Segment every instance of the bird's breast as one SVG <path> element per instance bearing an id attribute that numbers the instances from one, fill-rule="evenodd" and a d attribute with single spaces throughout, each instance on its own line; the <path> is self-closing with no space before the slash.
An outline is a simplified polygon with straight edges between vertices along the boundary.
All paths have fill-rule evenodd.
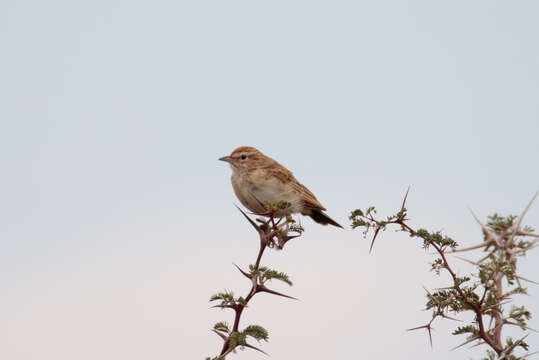
<path id="1" fill-rule="evenodd" d="M 276 215 L 281 216 L 287 213 L 297 213 L 302 211 L 303 203 L 300 194 L 291 187 L 284 184 L 278 179 L 261 176 L 250 177 L 244 176 L 233 175 L 231 179 L 235 194 L 243 205 L 254 213 L 267 213 L 266 204 L 275 204 L 282 200 L 288 202 L 292 205 L 282 213 Z"/>

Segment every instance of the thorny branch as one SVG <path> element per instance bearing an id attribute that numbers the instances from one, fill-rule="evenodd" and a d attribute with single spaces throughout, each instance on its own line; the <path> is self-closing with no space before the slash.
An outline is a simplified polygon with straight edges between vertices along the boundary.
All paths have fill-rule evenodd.
<path id="1" fill-rule="evenodd" d="M 249 325 L 241 331 L 239 329 L 241 317 L 250 300 L 258 293 L 263 292 L 292 299 L 298 299 L 270 289 L 266 286 L 266 282 L 273 279 L 282 281 L 292 286 L 292 283 L 286 274 L 260 265 L 266 247 L 282 249 L 287 242 L 302 235 L 303 228 L 299 225 L 289 216 L 279 217 L 275 215 L 291 205 L 286 202 L 280 202 L 266 207 L 270 210 L 265 214 L 260 214 L 269 217 L 266 221 L 257 219 L 261 224 L 257 224 L 242 210 L 237 208 L 258 233 L 260 242 L 258 254 L 254 265 L 250 265 L 248 273 L 235 264 L 236 268 L 251 282 L 251 288 L 246 296 L 235 298 L 231 290 L 211 296 L 210 301 L 221 301 L 213 307 L 233 310 L 235 315 L 231 329 L 226 322 L 217 322 L 212 330 L 224 341 L 220 354 L 216 357 L 205 359 L 209 360 L 224 360 L 228 354 L 235 351 L 238 346 L 240 349 L 247 348 L 259 351 L 267 355 L 264 351 L 248 343 L 247 337 L 251 337 L 259 341 L 268 341 L 268 332 L 262 327 L 258 325 Z"/>
<path id="2" fill-rule="evenodd" d="M 533 354 L 529 353 L 519 356 L 514 355 L 514 350 L 518 347 L 528 351 L 528 344 L 524 341 L 526 336 L 515 341 L 509 337 L 503 341 L 502 336 L 503 325 L 519 326 L 523 330 L 533 330 L 526 325 L 531 315 L 523 306 L 517 307 L 513 306 L 509 311 L 503 306 L 512 301 L 512 295 L 526 293 L 526 289 L 521 286 L 520 280 L 536 283 L 517 274 L 517 257 L 524 255 L 530 250 L 538 246 L 539 240 L 531 227 L 521 226 L 523 218 L 539 193 L 537 192 L 519 217 L 510 215 L 506 217 L 495 214 L 489 217 L 487 224 L 482 224 L 472 211 L 472 215 L 481 227 L 483 232 L 483 242 L 465 249 L 457 249 L 458 245 L 454 240 L 437 232 L 430 232 L 424 229 L 415 230 L 408 223 L 406 201 L 409 193 L 408 189 L 399 211 L 383 220 L 375 218 L 376 211 L 374 207 L 353 211 L 350 217 L 353 228 L 364 227 L 364 237 L 372 229 L 373 235 L 370 247 L 371 252 L 378 234 L 390 225 L 399 226 L 400 230 L 408 233 L 410 237 L 422 238 L 424 248 L 434 248 L 438 256 L 432 264 L 432 270 L 438 274 L 444 269 L 451 277 L 452 285 L 432 293 L 427 290 L 427 308 L 433 311 L 431 320 L 426 324 L 408 330 L 427 329 L 431 346 L 432 346 L 432 323 L 439 317 L 454 320 L 459 320 L 448 316 L 448 312 L 458 313 L 471 310 L 476 316 L 471 324 L 458 327 L 452 334 L 468 334 L 467 340 L 456 348 L 477 341 L 477 345 L 486 344 L 489 348 L 486 359 L 525 359 Z M 462 259 L 474 265 L 479 273 L 459 278 L 447 259 L 448 254 L 470 251 L 480 249 L 488 254 L 477 261 Z"/>

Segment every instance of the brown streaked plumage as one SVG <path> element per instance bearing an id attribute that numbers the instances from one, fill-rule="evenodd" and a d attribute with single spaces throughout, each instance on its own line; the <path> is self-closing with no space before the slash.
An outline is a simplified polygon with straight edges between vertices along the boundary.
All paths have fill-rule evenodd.
<path id="1" fill-rule="evenodd" d="M 263 214 L 267 212 L 265 205 L 277 203 L 282 200 L 289 202 L 291 206 L 277 216 L 282 216 L 292 213 L 299 213 L 311 217 L 314 221 L 323 225 L 330 224 L 342 228 L 342 226 L 325 214 L 325 208 L 317 199 L 313 193 L 296 179 L 290 171 L 276 161 L 252 147 L 243 146 L 234 150 L 230 155 L 218 159 L 229 163 L 233 172 L 231 180 L 235 194 L 243 205 L 255 214 Z"/>

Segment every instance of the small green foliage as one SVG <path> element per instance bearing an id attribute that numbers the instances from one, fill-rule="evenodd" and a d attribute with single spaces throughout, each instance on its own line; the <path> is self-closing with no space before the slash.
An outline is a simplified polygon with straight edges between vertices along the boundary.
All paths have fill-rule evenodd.
<path id="1" fill-rule="evenodd" d="M 274 279 L 279 280 L 286 283 L 290 286 L 292 286 L 292 282 L 289 278 L 287 274 L 282 272 L 279 272 L 275 270 L 268 269 L 268 270 L 262 273 L 261 276 L 261 281 L 264 283 L 266 281 Z"/>
<path id="2" fill-rule="evenodd" d="M 259 281 L 263 284 L 267 281 L 274 279 L 282 281 L 286 283 L 291 286 L 293 285 L 287 274 L 276 270 L 265 267 L 259 267 L 258 272 L 253 265 L 249 265 L 250 274 L 254 276 L 259 276 Z"/>
<path id="3" fill-rule="evenodd" d="M 420 229 L 409 235 L 412 237 L 418 237 L 422 239 L 423 239 L 423 247 L 424 249 L 428 249 L 431 243 L 430 240 L 430 234 L 427 230 L 423 229 Z"/>
<path id="4" fill-rule="evenodd" d="M 350 220 L 354 220 L 354 218 L 360 217 L 364 217 L 364 214 L 362 210 L 361 209 L 357 209 L 352 211 L 350 216 L 349 217 Z"/>
<path id="5" fill-rule="evenodd" d="M 529 344 L 526 343 L 523 339 L 515 341 L 510 337 L 509 336 L 506 340 L 506 348 L 511 348 L 513 349 L 517 347 L 521 347 L 523 349 L 527 351 L 529 348 Z"/>
<path id="6" fill-rule="evenodd" d="M 277 213 L 284 210 L 289 209 L 287 208 L 291 207 L 291 203 L 283 200 L 281 200 L 273 204 L 267 203 L 266 206 L 269 212 Z"/>
<path id="7" fill-rule="evenodd" d="M 494 351 L 487 349 L 487 357 L 486 357 L 481 360 L 495 360 L 497 357 L 496 353 Z"/>
<path id="8" fill-rule="evenodd" d="M 361 209 L 357 209 L 351 212 L 349 219 L 352 220 L 352 225 L 351 225 L 353 229 L 360 227 L 364 227 L 363 235 L 365 238 L 371 227 L 375 227 L 377 226 L 376 222 L 372 220 L 372 216 L 371 215 L 376 213 L 375 207 L 369 207 L 364 213 Z"/>
<path id="9" fill-rule="evenodd" d="M 246 306 L 247 304 L 246 300 L 242 297 L 241 296 L 237 298 L 236 301 L 239 304 L 243 306 Z"/>
<path id="10" fill-rule="evenodd" d="M 288 230 L 289 231 L 294 232 L 300 234 L 304 232 L 304 228 L 301 225 L 292 223 L 292 224 L 289 225 Z"/>
<path id="11" fill-rule="evenodd" d="M 509 318 L 514 320 L 521 328 L 522 330 L 526 330 L 527 328 L 527 323 L 526 321 L 531 319 L 531 313 L 523 306 L 518 307 L 512 306 L 508 316 Z"/>
<path id="12" fill-rule="evenodd" d="M 229 347 L 230 349 L 234 349 L 238 346 L 242 346 L 246 345 L 246 334 L 245 334 L 241 332 L 232 332 L 229 337 Z"/>
<path id="13" fill-rule="evenodd" d="M 494 213 L 493 215 L 489 216 L 488 215 L 488 220 L 486 225 L 489 229 L 493 230 L 497 233 L 499 233 L 505 231 L 511 227 L 513 225 L 514 221 L 517 217 L 518 216 L 513 215 L 509 215 L 505 217 L 498 214 L 499 213 Z"/>
<path id="14" fill-rule="evenodd" d="M 479 329 L 476 326 L 472 325 L 467 325 L 465 326 L 460 326 L 455 330 L 454 330 L 452 334 L 455 335 L 468 334 L 471 336 L 468 338 L 471 338 L 475 336 L 479 333 Z"/>
<path id="15" fill-rule="evenodd" d="M 354 219 L 352 224 L 352 228 L 363 227 L 369 227 L 373 225 L 371 223 L 364 220 L 360 218 L 356 218 L 358 219 Z"/>
<path id="16" fill-rule="evenodd" d="M 407 213 L 407 209 L 403 207 L 399 212 L 395 215 L 397 220 L 401 220 L 401 221 L 405 220 Z"/>
<path id="17" fill-rule="evenodd" d="M 258 325 L 251 325 L 246 327 L 243 331 L 239 332 L 233 332 L 229 334 L 228 341 L 228 346 L 230 350 L 234 351 L 238 346 L 242 350 L 247 344 L 248 346 L 247 337 L 249 336 L 259 341 L 263 340 L 267 342 L 269 338 L 267 330 L 262 327 Z"/>
<path id="18" fill-rule="evenodd" d="M 470 281 L 470 277 L 464 276 L 466 277 L 456 277 L 456 281 L 455 279 L 454 284 L 455 287 L 459 287 L 462 284 L 466 282 Z"/>
<path id="19" fill-rule="evenodd" d="M 519 248 L 520 249 L 526 249 L 533 245 L 534 243 L 530 241 L 527 241 L 523 239 L 519 239 L 515 245 L 515 247 Z M 524 252 L 523 254 L 520 256 L 524 256 Z"/>
<path id="20" fill-rule="evenodd" d="M 225 289 L 225 292 L 218 293 L 211 296 L 209 301 L 211 302 L 220 300 L 220 302 L 218 306 L 223 308 L 225 307 L 229 307 L 240 304 L 241 305 L 246 305 L 245 299 L 242 298 L 244 297 L 234 298 L 234 293 L 231 291 L 226 291 Z"/>
<path id="21" fill-rule="evenodd" d="M 214 329 L 220 331 L 228 333 L 230 332 L 230 329 L 228 323 L 224 322 L 219 322 L 214 325 Z"/>
<path id="22" fill-rule="evenodd" d="M 364 226 L 362 225 L 354 225 L 355 220 L 356 221 L 360 221 L 362 217 L 363 218 L 367 220 L 373 220 L 373 215 L 377 212 L 375 208 L 376 207 L 370 207 L 365 210 L 365 212 L 359 209 L 352 211 L 350 217 L 349 215 L 349 219 L 353 221 L 352 227 L 355 228 L 359 226 Z"/>
<path id="23" fill-rule="evenodd" d="M 262 327 L 258 325 L 249 325 L 241 332 L 247 336 L 251 336 L 258 341 L 264 340 L 264 341 L 268 342 L 269 336 L 267 330 Z"/>
<path id="24" fill-rule="evenodd" d="M 291 205 L 291 203 L 286 201 L 281 200 L 274 205 L 279 209 L 283 210 L 289 208 Z"/>
<path id="25" fill-rule="evenodd" d="M 233 292 L 224 290 L 226 291 L 224 292 L 218 293 L 211 296 L 210 299 L 211 303 L 213 301 L 221 300 L 223 305 L 230 303 L 234 301 L 234 297 Z"/>
<path id="26" fill-rule="evenodd" d="M 486 267 L 484 265 L 480 265 L 479 267 L 480 269 L 478 275 L 478 277 L 480 281 L 483 286 L 489 286 L 489 283 L 492 278 L 492 271 L 491 271 Z"/>
<path id="27" fill-rule="evenodd" d="M 450 305 L 454 300 L 454 290 L 437 290 L 431 294 L 427 294 L 428 300 L 426 306 L 427 309 L 438 308 L 444 308 Z"/>
<path id="28" fill-rule="evenodd" d="M 435 273 L 438 275 L 440 274 L 440 270 L 444 267 L 443 261 L 441 258 L 437 258 L 432 264 L 431 262 L 431 270 L 436 272 Z"/>
<path id="29" fill-rule="evenodd" d="M 435 244 L 443 250 L 449 249 L 454 250 L 458 247 L 458 243 L 451 238 L 442 234 L 440 231 L 430 232 L 424 229 L 419 229 L 415 233 L 409 234 L 413 237 L 418 237 L 423 239 L 423 248 L 427 249 L 433 244 Z"/>

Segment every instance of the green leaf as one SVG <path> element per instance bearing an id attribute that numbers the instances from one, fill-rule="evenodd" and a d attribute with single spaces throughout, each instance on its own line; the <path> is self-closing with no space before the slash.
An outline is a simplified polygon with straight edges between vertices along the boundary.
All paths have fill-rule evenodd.
<path id="1" fill-rule="evenodd" d="M 230 331 L 230 329 L 228 323 L 224 322 L 219 322 L 215 324 L 214 327 L 215 330 L 221 331 L 229 333 Z"/>
<path id="2" fill-rule="evenodd" d="M 471 336 L 472 337 L 478 334 L 479 333 L 479 329 L 476 326 L 472 325 L 469 325 L 465 326 L 461 326 L 454 330 L 452 334 L 455 335 L 466 334 L 470 334 Z"/>
<path id="3" fill-rule="evenodd" d="M 269 336 L 267 330 L 262 327 L 258 325 L 249 325 L 241 332 L 247 336 L 250 336 L 254 338 L 258 341 L 259 341 L 263 340 L 267 342 L 269 338 Z"/>

